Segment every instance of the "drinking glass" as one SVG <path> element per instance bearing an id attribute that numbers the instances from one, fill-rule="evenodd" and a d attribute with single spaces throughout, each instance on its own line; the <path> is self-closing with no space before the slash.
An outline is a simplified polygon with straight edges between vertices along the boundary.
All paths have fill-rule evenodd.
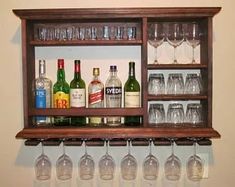
<path id="1" fill-rule="evenodd" d="M 164 167 L 165 175 L 166 179 L 173 181 L 179 180 L 181 176 L 181 162 L 179 158 L 174 154 L 174 142 L 175 141 L 171 140 L 171 148 L 172 152 L 170 156 L 167 159 L 164 165 Z"/>
<path id="2" fill-rule="evenodd" d="M 39 180 L 49 180 L 51 177 L 51 168 L 52 168 L 50 159 L 44 154 L 44 151 L 43 142 L 41 142 L 42 153 L 41 154 L 36 160 L 35 163 L 35 171 L 36 179 Z"/>
<path id="3" fill-rule="evenodd" d="M 174 74 L 169 74 L 167 84 L 167 94 L 175 94 L 173 95 L 179 94 L 183 94 L 184 92 L 184 84 L 183 75 L 180 73 L 172 73 Z"/>
<path id="4" fill-rule="evenodd" d="M 85 38 L 85 28 L 84 27 L 80 27 L 79 32 L 79 36 L 80 40 L 84 40 Z"/>
<path id="5" fill-rule="evenodd" d="M 195 125 L 201 123 L 203 121 L 202 118 L 202 105 L 199 103 L 189 103 L 187 106 L 186 114 L 185 119 L 186 117 L 185 121 L 189 123 L 191 123 Z"/>
<path id="6" fill-rule="evenodd" d="M 73 38 L 73 29 L 75 29 L 71 26 L 70 26 L 66 28 L 67 40 L 72 40 Z"/>
<path id="7" fill-rule="evenodd" d="M 153 23 L 155 24 L 151 24 L 148 31 L 148 40 L 149 44 L 155 48 L 155 55 L 154 64 L 159 64 L 158 59 L 157 49 L 164 41 L 165 37 L 164 33 L 163 24 L 161 23 Z"/>
<path id="8" fill-rule="evenodd" d="M 118 40 L 122 40 L 124 35 L 124 27 L 120 26 L 116 26 L 118 27 L 115 27 L 115 39 Z"/>
<path id="9" fill-rule="evenodd" d="M 97 38 L 97 28 L 95 27 L 91 27 L 91 40 L 96 40 Z"/>
<path id="10" fill-rule="evenodd" d="M 95 163 L 92 157 L 88 154 L 87 153 L 87 149 L 85 141 L 84 140 L 85 153 L 80 159 L 78 167 L 79 169 L 79 174 L 81 179 L 84 180 L 89 180 L 93 178 L 94 176 L 95 167 Z"/>
<path id="11" fill-rule="evenodd" d="M 167 114 L 167 121 L 170 123 L 172 123 L 176 125 L 177 124 L 183 123 L 184 119 L 184 114 L 183 105 L 179 103 L 171 103 L 170 105 L 169 103 Z"/>
<path id="12" fill-rule="evenodd" d="M 59 40 L 63 41 L 67 40 L 67 31 L 66 27 L 61 27 L 60 29 L 60 33 Z"/>
<path id="13" fill-rule="evenodd" d="M 112 180 L 114 176 L 115 170 L 115 162 L 112 156 L 110 154 L 109 156 L 108 149 L 108 141 L 106 141 L 106 154 L 103 156 L 101 158 L 99 162 L 99 168 L 100 178 L 104 180 Z"/>
<path id="14" fill-rule="evenodd" d="M 192 48 L 192 62 L 190 63 L 194 64 L 196 63 L 194 55 L 194 51 L 196 47 L 200 44 L 200 38 L 201 34 L 199 29 L 199 25 L 195 22 L 191 22 L 193 23 L 189 23 L 185 26 L 187 27 L 186 32 L 186 40 L 187 44 L 191 46 Z"/>
<path id="15" fill-rule="evenodd" d="M 78 40 L 79 39 L 79 35 L 80 31 L 79 27 L 75 26 L 73 27 L 72 38 L 74 40 Z"/>
<path id="16" fill-rule="evenodd" d="M 135 40 L 136 38 L 136 27 L 128 27 L 127 30 L 127 39 L 130 40 Z"/>
<path id="17" fill-rule="evenodd" d="M 187 74 L 185 84 L 184 93 L 187 94 L 200 94 L 202 91 L 202 86 L 201 77 L 195 73 L 191 73 L 193 74 Z"/>
<path id="18" fill-rule="evenodd" d="M 91 32 L 92 32 L 90 27 L 86 27 L 85 30 L 85 40 L 90 40 L 91 38 Z"/>
<path id="19" fill-rule="evenodd" d="M 173 64 L 177 64 L 178 63 L 176 57 L 176 48 L 182 44 L 184 40 L 184 37 L 182 25 L 181 23 L 168 23 L 167 25 L 166 38 L 167 42 L 172 46 L 174 47 L 174 57 Z"/>
<path id="20" fill-rule="evenodd" d="M 49 40 L 54 40 L 55 36 L 55 30 L 53 26 L 51 27 L 47 27 L 46 40 L 51 41 Z"/>
<path id="21" fill-rule="evenodd" d="M 145 159 L 143 163 L 143 167 L 142 165 L 143 171 L 143 176 L 145 180 L 156 180 L 158 176 L 159 168 L 159 162 L 157 158 L 153 155 L 152 154 L 152 142 L 150 139 L 149 146 L 149 154 Z"/>
<path id="22" fill-rule="evenodd" d="M 149 76 L 148 89 L 148 93 L 151 94 L 155 95 L 164 94 L 165 92 L 165 84 L 164 75 L 160 73 L 155 74 L 154 72 L 154 74 L 150 74 Z"/>
<path id="23" fill-rule="evenodd" d="M 68 180 L 72 178 L 72 176 L 73 164 L 71 159 L 67 154 L 66 156 L 65 150 L 64 141 L 62 141 L 63 153 L 58 159 L 56 163 L 56 174 L 58 179 L 61 180 Z"/>
<path id="24" fill-rule="evenodd" d="M 164 123 L 165 121 L 165 114 L 164 105 L 162 104 L 150 104 L 149 111 L 149 123 L 153 124 Z"/>
<path id="25" fill-rule="evenodd" d="M 131 155 L 130 150 L 130 141 L 128 141 L 128 153 L 121 161 L 121 175 L 124 180 L 134 180 L 136 178 L 137 172 L 137 160 Z"/>
<path id="26" fill-rule="evenodd" d="M 198 181 L 202 179 L 203 178 L 204 168 L 204 162 L 196 153 L 196 141 L 194 141 L 194 155 L 193 155 L 188 159 L 186 169 L 187 175 L 189 180 L 196 181 Z"/>
<path id="27" fill-rule="evenodd" d="M 41 40 L 45 41 L 47 38 L 47 30 L 45 26 L 40 26 L 38 29 L 38 39 Z"/>
<path id="28" fill-rule="evenodd" d="M 105 40 L 109 40 L 110 38 L 110 30 L 109 26 L 103 26 L 103 39 Z"/>

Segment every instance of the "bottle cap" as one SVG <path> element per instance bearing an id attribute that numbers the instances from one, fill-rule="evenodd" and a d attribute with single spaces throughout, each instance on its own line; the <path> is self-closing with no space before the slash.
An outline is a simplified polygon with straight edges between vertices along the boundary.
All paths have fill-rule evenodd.
<path id="1" fill-rule="evenodd" d="M 58 59 L 58 69 L 63 69 L 64 67 L 64 59 Z"/>
<path id="2" fill-rule="evenodd" d="M 99 68 L 93 68 L 93 75 L 95 76 L 99 76 L 100 72 Z"/>
<path id="3" fill-rule="evenodd" d="M 117 66 L 115 65 L 111 65 L 110 67 L 110 71 L 116 71 L 117 70 Z"/>

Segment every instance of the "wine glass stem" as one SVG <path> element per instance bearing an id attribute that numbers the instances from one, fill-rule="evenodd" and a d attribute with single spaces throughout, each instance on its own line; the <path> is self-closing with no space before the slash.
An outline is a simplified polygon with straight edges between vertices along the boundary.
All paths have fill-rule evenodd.
<path id="1" fill-rule="evenodd" d="M 65 150 L 64 141 L 62 141 L 63 154 L 65 155 Z"/>
<path id="2" fill-rule="evenodd" d="M 196 142 L 194 142 L 194 156 L 196 156 Z"/>
<path id="3" fill-rule="evenodd" d="M 172 151 L 172 155 L 174 155 L 174 142 L 172 140 L 171 147 Z"/>
<path id="4" fill-rule="evenodd" d="M 157 47 L 156 46 L 154 52 L 155 50 L 155 55 L 154 64 L 158 64 L 158 60 Z"/>
<path id="5" fill-rule="evenodd" d="M 176 53 L 176 47 L 174 47 L 174 59 L 173 63 L 176 64 L 177 64 Z"/>
<path id="6" fill-rule="evenodd" d="M 194 51 L 194 47 L 192 47 L 192 61 L 193 65 L 195 62 Z"/>
<path id="7" fill-rule="evenodd" d="M 42 154 L 43 156 L 44 154 L 44 147 L 43 142 L 41 142 Z"/>
<path id="8" fill-rule="evenodd" d="M 106 141 L 106 155 L 108 155 L 108 141 Z"/>

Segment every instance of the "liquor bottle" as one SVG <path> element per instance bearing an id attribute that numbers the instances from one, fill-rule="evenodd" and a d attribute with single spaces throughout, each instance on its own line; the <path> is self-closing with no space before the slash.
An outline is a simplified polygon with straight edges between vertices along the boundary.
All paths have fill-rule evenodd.
<path id="1" fill-rule="evenodd" d="M 34 80 L 33 83 L 33 93 L 35 104 L 35 108 L 51 108 L 52 100 L 51 102 L 52 96 L 52 84 L 51 80 L 46 77 L 46 65 L 45 60 L 39 60 L 39 77 Z M 42 126 L 47 125 L 51 123 L 51 117 L 41 116 L 36 116 L 34 119 L 34 124 L 38 126 Z"/>
<path id="2" fill-rule="evenodd" d="M 81 75 L 80 60 L 75 60 L 74 63 L 74 78 L 70 83 L 70 107 L 73 108 L 85 108 L 86 104 L 86 91 L 85 87 L 86 87 L 84 80 L 82 80 Z M 84 126 L 86 123 L 86 117 L 82 117 L 71 117 L 71 125 L 82 126 Z"/>
<path id="3" fill-rule="evenodd" d="M 104 106 L 104 85 L 99 79 L 100 72 L 99 68 L 93 68 L 93 79 L 90 83 L 88 87 L 88 107 L 91 108 L 103 108 Z M 101 117 L 89 117 L 89 124 L 93 125 L 94 126 L 98 126 L 104 123 L 104 119 Z"/>
<path id="4" fill-rule="evenodd" d="M 110 74 L 106 82 L 105 86 L 106 104 L 106 108 L 121 108 L 122 100 L 122 84 L 120 80 L 117 76 L 117 67 L 115 66 L 110 66 Z M 112 117 L 107 117 L 107 125 L 110 126 L 117 126 L 121 125 L 121 117 L 111 116 Z"/>
<path id="5" fill-rule="evenodd" d="M 127 108 L 135 108 L 140 107 L 140 86 L 138 82 L 135 77 L 135 62 L 129 62 L 129 76 L 124 86 L 124 107 Z M 140 124 L 140 117 L 138 116 L 126 116 L 124 119 L 124 121 L 125 125 L 130 126 L 136 126 Z"/>
<path id="6" fill-rule="evenodd" d="M 57 82 L 54 84 L 53 89 L 53 104 L 54 108 L 61 108 L 65 109 L 70 107 L 69 95 L 70 91 L 69 85 L 66 81 L 65 78 L 64 63 L 64 59 L 58 59 L 58 63 L 57 78 Z M 54 119 L 54 125 L 59 126 L 66 126 L 70 124 L 70 118 L 67 116 L 55 116 Z"/>

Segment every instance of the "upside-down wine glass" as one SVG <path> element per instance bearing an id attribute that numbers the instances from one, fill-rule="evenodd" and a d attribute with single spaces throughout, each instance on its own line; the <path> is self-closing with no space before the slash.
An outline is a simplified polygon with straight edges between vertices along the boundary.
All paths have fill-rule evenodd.
<path id="1" fill-rule="evenodd" d="M 192 48 L 192 59 L 191 63 L 194 64 L 196 63 L 194 53 L 195 49 L 200 43 L 200 36 L 201 34 L 199 30 L 199 26 L 196 22 L 192 22 L 187 24 L 186 37 L 187 44 L 191 46 Z"/>
<path id="2" fill-rule="evenodd" d="M 194 140 L 194 153 L 188 160 L 186 169 L 187 173 L 188 179 L 194 181 L 198 181 L 202 179 L 203 178 L 204 166 L 204 162 L 196 153 L 196 140 Z"/>
<path id="3" fill-rule="evenodd" d="M 102 156 L 99 162 L 99 170 L 100 178 L 104 180 L 112 180 L 114 178 L 115 168 L 115 162 L 112 156 L 110 154 L 109 156 L 108 149 L 109 144 L 107 140 L 106 143 L 106 152 L 104 156 Z"/>
<path id="4" fill-rule="evenodd" d="M 173 181 L 176 181 L 180 179 L 181 175 L 181 162 L 179 158 L 174 154 L 174 141 L 175 140 L 171 139 L 171 146 L 172 152 L 171 154 L 167 159 L 164 166 L 165 171 L 165 175 L 166 179 Z"/>
<path id="5" fill-rule="evenodd" d="M 93 178 L 94 176 L 95 167 L 95 163 L 93 159 L 87 152 L 86 142 L 84 140 L 85 153 L 80 159 L 78 167 L 79 169 L 79 174 L 81 179 L 84 180 L 89 180 Z"/>
<path id="6" fill-rule="evenodd" d="M 65 152 L 64 139 L 62 142 L 63 153 L 58 159 L 56 163 L 56 174 L 58 179 L 61 180 L 68 180 L 72 178 L 73 164 L 71 159 L 68 155 L 67 156 Z"/>
<path id="7" fill-rule="evenodd" d="M 148 37 L 148 41 L 150 45 L 154 47 L 155 51 L 154 50 L 155 54 L 154 64 L 159 64 L 158 59 L 157 49 L 164 41 L 165 37 L 164 33 L 163 24 L 161 23 L 154 23 L 149 26 Z"/>
<path id="8" fill-rule="evenodd" d="M 128 153 L 121 161 L 121 175 L 124 180 L 134 180 L 136 178 L 137 172 L 137 160 L 131 155 L 130 150 L 130 141 L 126 142 L 128 143 Z"/>
<path id="9" fill-rule="evenodd" d="M 143 163 L 143 176 L 145 180 L 156 180 L 158 176 L 159 168 L 159 162 L 157 158 L 152 154 L 152 140 L 150 140 L 149 143 L 149 154 L 145 159 Z"/>
<path id="10" fill-rule="evenodd" d="M 183 32 L 182 25 L 181 23 L 177 23 L 173 22 L 175 23 L 168 23 L 167 26 L 167 32 L 166 37 L 167 41 L 170 45 L 174 47 L 174 57 L 173 64 L 177 64 L 178 62 L 176 58 L 176 48 L 182 44 L 184 40 L 184 36 Z"/>
<path id="11" fill-rule="evenodd" d="M 51 177 L 51 162 L 47 155 L 44 154 L 44 150 L 43 143 L 41 140 L 41 145 L 42 151 L 41 155 L 36 159 L 35 164 L 35 171 L 36 179 L 39 180 L 49 180 Z"/>

